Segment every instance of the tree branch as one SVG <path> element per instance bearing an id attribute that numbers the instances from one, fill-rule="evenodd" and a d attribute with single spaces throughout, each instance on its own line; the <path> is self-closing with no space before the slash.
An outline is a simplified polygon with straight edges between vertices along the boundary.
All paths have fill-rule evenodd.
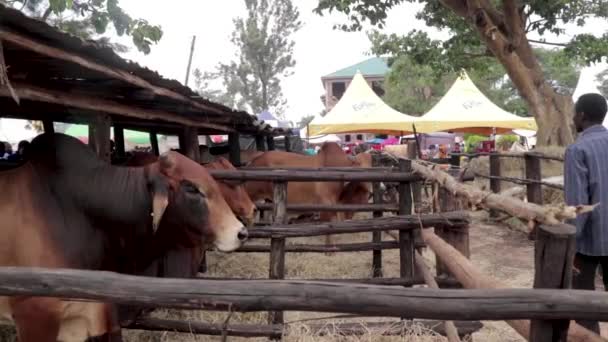
<path id="1" fill-rule="evenodd" d="M 527 40 L 531 43 L 541 44 L 554 46 L 565 47 L 568 45 L 565 43 L 560 43 L 548 42 L 540 40 L 529 39 Z"/>

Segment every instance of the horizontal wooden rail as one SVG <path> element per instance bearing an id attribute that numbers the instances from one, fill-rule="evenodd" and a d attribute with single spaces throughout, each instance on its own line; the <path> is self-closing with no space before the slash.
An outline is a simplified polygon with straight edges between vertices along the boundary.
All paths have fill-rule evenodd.
<path id="1" fill-rule="evenodd" d="M 261 171 L 249 170 L 245 171 L 239 170 L 208 170 L 215 179 L 224 180 L 257 181 L 288 181 L 311 182 L 334 181 L 391 182 L 407 182 L 422 181 L 421 177 L 412 173 L 405 173 L 372 171 L 364 172 L 312 171 L 290 171 L 284 170 L 266 171 Z"/>
<path id="2" fill-rule="evenodd" d="M 259 227 L 249 232 L 249 237 L 254 238 L 289 237 L 299 237 L 322 236 L 329 234 L 342 234 L 394 230 L 408 230 L 420 228 L 421 226 L 428 227 L 437 227 L 437 226 L 458 228 L 467 226 L 470 222 L 469 215 L 465 212 L 449 212 L 444 213 L 421 215 L 417 216 L 413 215 L 395 216 L 362 220 L 352 220 L 337 222 L 331 222 L 311 224 L 309 223 L 285 225 L 280 224 L 264 227 Z"/>
<path id="3" fill-rule="evenodd" d="M 247 171 L 273 171 L 280 170 L 312 172 L 328 171 L 343 172 L 393 172 L 397 171 L 397 168 L 389 167 L 321 167 L 317 168 L 289 167 L 256 167 L 245 166 L 237 168 L 238 170 Z"/>
<path id="4" fill-rule="evenodd" d="M 319 245 L 297 244 L 286 245 L 285 251 L 293 253 L 324 253 L 347 252 L 357 252 L 377 250 L 398 249 L 400 244 L 396 241 L 386 241 L 382 242 L 356 243 L 349 244 L 325 245 Z M 234 252 L 249 253 L 270 253 L 270 245 L 244 245 Z M 421 241 L 416 241 L 416 248 L 422 248 L 426 245 Z"/>
<path id="5" fill-rule="evenodd" d="M 553 156 L 540 153 L 536 152 L 527 152 L 523 153 L 495 153 L 498 157 L 505 158 L 525 158 L 526 153 L 535 155 L 533 156 L 540 159 L 554 161 L 563 162 L 564 158 L 557 156 Z M 483 156 L 489 156 L 493 153 L 454 153 L 451 155 L 462 156 L 473 158 Z"/>
<path id="6" fill-rule="evenodd" d="M 396 212 L 398 211 L 397 205 L 393 204 L 364 204 L 360 205 L 352 204 L 324 205 L 306 204 L 287 204 L 287 211 L 294 212 L 305 212 L 328 211 L 360 212 L 373 211 Z M 262 210 L 272 210 L 273 206 L 271 203 L 256 204 L 257 209 Z"/>
<path id="7" fill-rule="evenodd" d="M 0 267 L 0 296 L 35 296 L 69 298 L 84 300 L 109 301 L 117 304 L 184 309 L 229 310 L 240 312 L 270 311 L 283 310 L 291 311 L 336 312 L 371 316 L 450 320 L 566 319 L 608 321 L 608 294 L 600 291 L 528 289 L 499 289 L 467 290 L 412 288 L 401 288 L 374 285 L 325 283 L 321 282 L 302 282 L 286 280 L 250 281 L 218 281 L 194 279 L 168 279 L 130 276 L 107 272 L 77 270 Z"/>
<path id="8" fill-rule="evenodd" d="M 559 190 L 564 190 L 563 185 L 548 182 L 544 181 L 540 181 L 528 179 L 523 179 L 510 177 L 486 175 L 475 172 L 475 176 L 487 179 L 494 179 L 508 182 L 520 185 L 538 184 Z"/>
<path id="9" fill-rule="evenodd" d="M 152 331 L 166 331 L 217 336 L 258 337 L 264 337 L 279 338 L 289 330 L 289 324 L 256 325 L 252 324 L 229 324 L 225 326 L 221 324 L 212 324 L 199 322 L 168 320 L 147 317 L 138 319 L 132 325 L 124 327 L 128 329 Z M 391 336 L 400 335 L 416 326 L 422 327 L 424 330 L 433 331 L 438 334 L 446 336 L 441 322 L 435 321 L 396 321 L 394 322 L 366 322 L 321 324 L 317 323 L 309 324 L 304 323 L 308 331 L 316 336 L 322 336 L 328 333 L 336 335 L 349 336 L 363 335 L 371 332 L 380 333 L 385 336 Z M 470 335 L 483 327 L 482 323 L 475 321 L 455 322 L 461 335 Z"/>
<path id="10" fill-rule="evenodd" d="M 415 285 L 424 285 L 425 281 L 420 277 L 414 278 L 332 278 L 310 279 L 289 279 L 296 281 L 322 282 L 343 283 L 350 283 L 374 285 L 399 286 L 411 287 Z M 456 279 L 439 275 L 436 280 L 440 287 L 455 288 L 460 288 L 461 284 Z M 238 278 L 211 277 L 201 277 L 196 279 L 217 280 L 237 280 L 260 281 L 260 282 L 269 280 L 266 278 L 248 279 Z"/>

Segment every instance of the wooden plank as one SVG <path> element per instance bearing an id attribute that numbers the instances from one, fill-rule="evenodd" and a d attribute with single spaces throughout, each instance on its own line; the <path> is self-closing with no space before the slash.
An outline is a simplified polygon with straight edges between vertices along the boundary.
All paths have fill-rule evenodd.
<path id="1" fill-rule="evenodd" d="M 308 223 L 283 225 L 275 223 L 273 226 L 259 227 L 249 232 L 249 238 L 261 238 L 284 237 L 289 238 L 315 236 L 323 236 L 329 234 L 345 234 L 366 232 L 396 230 L 410 230 L 419 229 L 421 225 L 424 227 L 441 227 L 446 226 L 456 228 L 467 226 L 470 222 L 470 217 L 467 212 L 451 212 L 445 213 L 398 216 L 394 216 L 363 220 L 354 220 L 335 222 Z"/>
<path id="2" fill-rule="evenodd" d="M 44 133 L 55 133 L 53 121 L 52 119 L 48 119 L 46 120 L 42 120 Z"/>
<path id="3" fill-rule="evenodd" d="M 575 241 L 576 227 L 569 225 L 564 224 L 555 226 L 542 225 L 538 228 L 535 246 L 535 267 L 534 288 L 569 289 L 572 287 L 572 270 L 574 258 L 576 251 Z M 569 320 L 532 320 L 530 328 L 530 341 L 535 342 L 566 342 L 568 339 Z"/>
<path id="4" fill-rule="evenodd" d="M 200 102 L 193 100 L 184 95 L 178 93 L 167 88 L 156 86 L 144 79 L 127 71 L 107 66 L 78 55 L 16 33 L 11 32 L 4 27 L 0 27 L 0 39 L 20 46 L 31 51 L 56 59 L 63 60 L 100 73 L 106 76 L 126 82 L 151 91 L 156 95 L 163 96 L 180 101 L 206 112 L 222 115 L 234 115 L 231 111 L 204 104 Z"/>
<path id="5" fill-rule="evenodd" d="M 136 320 L 132 325 L 123 327 L 131 330 L 162 331 L 178 332 L 190 334 L 220 336 L 281 338 L 286 331 L 287 325 L 276 324 L 270 325 L 242 324 L 214 324 L 192 321 L 167 320 L 148 317 L 143 317 Z M 309 334 L 316 336 L 323 336 L 327 334 L 346 336 L 352 336 L 365 335 L 373 332 L 383 336 L 399 336 L 415 327 L 421 327 L 425 330 L 434 332 L 440 335 L 446 335 L 445 331 L 437 321 L 395 322 L 359 322 L 355 323 L 307 324 L 305 328 Z M 474 333 L 484 326 L 479 322 L 460 321 L 455 323 L 461 333 Z"/>
<path id="6" fill-rule="evenodd" d="M 266 144 L 265 137 L 262 135 L 257 135 L 255 136 L 256 150 L 259 151 L 266 151 L 266 147 L 265 142 Z"/>
<path id="7" fill-rule="evenodd" d="M 215 178 L 221 180 L 265 181 L 292 181 L 307 182 L 330 181 L 355 181 L 372 182 L 376 181 L 391 182 L 409 182 L 421 180 L 421 177 L 410 172 L 400 173 L 378 172 L 344 172 L 332 171 L 318 172 L 283 170 L 268 171 L 246 170 L 209 170 L 210 174 Z"/>
<path id="8" fill-rule="evenodd" d="M 154 155 L 159 156 L 160 154 L 160 150 L 158 140 L 158 133 L 155 131 L 150 131 L 149 135 L 150 137 L 151 148 Z"/>
<path id="9" fill-rule="evenodd" d="M 285 275 L 285 237 L 271 237 L 271 243 L 269 277 L 271 279 L 284 279 Z M 273 211 L 273 222 L 280 224 L 286 223 L 287 217 L 286 207 L 287 199 L 287 182 L 273 182 L 273 202 L 274 206 Z M 283 323 L 284 319 L 282 311 L 270 311 L 269 314 L 268 320 L 270 324 L 276 324 Z"/>
<path id="10" fill-rule="evenodd" d="M 120 158 L 125 158 L 126 154 L 125 146 L 124 131 L 124 127 L 120 125 L 116 124 L 114 124 L 114 139 L 115 147 L 116 151 L 115 152 L 117 157 Z"/>
<path id="11" fill-rule="evenodd" d="M 291 135 L 285 135 L 284 138 L 285 151 L 288 152 L 292 152 L 291 145 Z"/>
<path id="12" fill-rule="evenodd" d="M 501 167 L 500 158 L 496 152 L 492 152 L 489 157 L 490 166 L 489 167 L 490 177 L 501 177 Z M 490 191 L 496 194 L 501 192 L 501 183 L 499 179 L 495 178 L 490 178 Z M 490 216 L 496 218 L 501 214 L 495 210 L 490 210 Z"/>
<path id="13" fill-rule="evenodd" d="M 271 135 L 267 135 L 269 136 L 266 136 L 267 147 L 268 151 L 272 151 L 275 150 L 275 144 L 274 137 Z"/>
<path id="14" fill-rule="evenodd" d="M 90 127 L 93 127 L 93 134 L 94 148 L 95 152 L 99 159 L 110 163 L 111 159 L 110 143 L 111 135 L 111 118 L 107 115 L 100 115 L 96 116 L 93 122 Z"/>
<path id="15" fill-rule="evenodd" d="M 420 276 L 413 279 L 395 278 L 332 278 L 310 279 L 289 279 L 296 281 L 323 282 L 346 283 L 354 283 L 375 285 L 398 286 L 410 287 L 414 285 L 420 285 L 426 283 Z M 460 284 L 458 281 L 452 278 L 437 277 L 436 282 L 441 286 L 445 286 L 451 288 L 458 288 Z M 197 279 L 218 280 L 242 280 L 243 278 L 208 277 L 200 277 Z M 269 279 L 263 278 L 251 279 L 247 278 L 248 281 L 266 282 Z"/>
<path id="16" fill-rule="evenodd" d="M 374 248 L 372 255 L 372 272 L 374 278 L 379 278 L 383 276 L 382 265 L 382 249 L 378 248 Z M 380 192 L 380 188 L 379 183 L 375 182 L 373 185 L 373 198 L 374 204 L 382 204 L 382 195 Z M 372 232 L 372 243 L 380 243 L 382 240 L 382 232 L 378 231 L 379 232 Z M 383 216 L 383 211 L 373 211 L 373 218 L 379 218 Z"/>
<path id="17" fill-rule="evenodd" d="M 415 274 L 415 256 L 414 235 L 412 230 L 399 230 L 400 258 L 400 277 L 405 278 L 412 278 Z M 399 215 L 412 215 L 412 190 L 410 182 L 400 182 L 398 187 L 399 197 Z M 399 171 L 405 173 L 411 172 L 411 160 L 401 159 L 399 161 Z"/>
<path id="18" fill-rule="evenodd" d="M 540 289 L 476 289 L 467 291 L 447 289 L 407 288 L 362 284 L 307 282 L 288 280 L 268 280 L 264 282 L 243 280 L 229 281 L 218 281 L 195 279 L 176 279 L 132 276 L 110 272 L 58 269 L 3 267 L 0 271 L 0 296 L 36 296 L 70 298 L 99 301 L 109 301 L 117 304 L 187 309 L 228 310 L 239 312 L 267 311 L 273 310 L 323 312 L 339 312 L 382 317 L 404 317 L 425 319 L 484 320 L 563 319 L 608 321 L 608 303 L 605 293 L 599 291 Z M 572 324 L 571 335 L 576 325 Z"/>
<path id="19" fill-rule="evenodd" d="M 18 83 L 13 83 L 15 91 L 22 100 L 28 100 L 55 104 L 104 113 L 119 115 L 147 120 L 160 120 L 173 122 L 188 126 L 216 129 L 223 132 L 234 132 L 236 130 L 227 126 L 196 120 L 188 119 L 174 113 L 151 109 L 144 109 L 133 106 L 121 104 L 117 102 L 88 96 L 66 93 L 56 90 L 51 90 L 16 82 Z M 10 94 L 6 88 L 0 88 L 0 96 L 9 98 Z"/>
<path id="20" fill-rule="evenodd" d="M 500 283 L 496 280 L 483 274 L 464 256 L 459 252 L 428 229 L 422 230 L 425 243 L 433 250 L 437 257 L 441 258 L 461 284 L 467 289 L 500 289 L 504 291 L 505 285 Z M 570 342 L 606 342 L 600 336 L 572 322 L 568 335 Z M 522 319 L 533 319 L 536 317 L 512 317 L 503 319 L 524 338 L 529 340 L 530 332 L 530 322 Z M 531 291 L 537 295 L 541 295 L 542 291 L 552 291 L 558 297 L 565 295 L 577 300 L 583 299 L 579 295 L 577 291 L 551 290 L 538 289 L 528 290 L 517 289 L 517 291 Z M 562 319 L 577 319 L 575 312 L 584 308 L 576 306 L 569 309 Z M 553 303 L 546 302 L 547 307 L 552 306 Z M 604 302 L 607 304 L 604 293 Z M 560 319 L 560 317 L 554 317 L 553 319 Z M 546 316 L 540 319 L 547 319 Z M 452 291 L 450 290 L 440 290 L 443 291 Z M 589 293 L 594 291 L 586 291 Z"/>
<path id="21" fill-rule="evenodd" d="M 196 129 L 192 127 L 185 126 L 182 135 L 180 139 L 180 148 L 185 156 L 195 161 L 200 161 L 200 153 L 199 148 L 198 133 Z"/>
<path id="22" fill-rule="evenodd" d="M 300 204 L 287 204 L 287 212 L 310 212 L 329 211 L 352 212 L 398 212 L 398 205 L 392 204 L 372 203 L 374 204 L 338 204 L 334 205 Z M 262 204 L 257 204 L 256 206 L 258 210 L 272 210 L 272 203 L 264 203 Z"/>
<path id="23" fill-rule="evenodd" d="M 284 251 L 291 253 L 319 253 L 352 252 L 357 252 L 381 250 L 392 249 L 398 249 L 399 245 L 397 241 L 382 241 L 378 242 L 352 243 L 346 244 L 324 245 L 306 244 L 287 244 Z M 270 246 L 268 245 L 247 244 L 239 248 L 235 253 L 259 253 L 270 252 Z M 415 243 L 416 248 L 420 248 L 425 247 L 424 243 L 421 241 L 416 241 Z"/>
<path id="24" fill-rule="evenodd" d="M 540 159 L 533 153 L 526 153 L 525 156 L 525 167 L 526 179 L 531 180 L 537 181 L 541 181 L 541 166 Z M 528 202 L 542 205 L 543 203 L 542 185 L 537 183 L 531 183 L 526 185 L 527 194 Z"/>
<path id="25" fill-rule="evenodd" d="M 241 152 L 240 147 L 239 134 L 237 133 L 231 133 L 228 135 L 229 153 L 229 159 L 232 164 L 236 167 L 238 167 L 241 165 L 240 154 Z"/>
<path id="26" fill-rule="evenodd" d="M 416 182 L 412 184 L 413 197 L 414 201 L 414 207 L 417 211 L 415 212 L 421 212 L 422 198 L 422 183 Z M 417 146 L 415 141 L 409 141 L 407 147 L 407 158 L 411 160 L 417 160 Z"/>

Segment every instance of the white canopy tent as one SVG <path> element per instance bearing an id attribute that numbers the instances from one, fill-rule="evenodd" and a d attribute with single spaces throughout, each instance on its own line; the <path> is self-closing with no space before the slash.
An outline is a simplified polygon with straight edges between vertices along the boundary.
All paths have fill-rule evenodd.
<path id="1" fill-rule="evenodd" d="M 311 136 L 334 133 L 374 133 L 381 134 L 400 135 L 412 133 L 413 129 L 412 125 L 418 118 L 404 114 L 388 106 L 371 88 L 360 72 L 357 72 L 339 102 L 323 117 L 316 117 L 309 125 L 309 133 Z"/>
<path id="2" fill-rule="evenodd" d="M 27 120 L 18 119 L 0 118 L 0 140 L 9 142 L 14 147 L 22 140 L 26 140 L 30 141 L 40 133 L 36 132 L 32 127 L 28 128 L 28 124 Z"/>
<path id="3" fill-rule="evenodd" d="M 598 89 L 599 82 L 597 81 L 596 76 L 598 71 L 598 67 L 586 67 L 581 70 L 578 82 L 574 92 L 573 93 L 572 98 L 575 103 L 581 95 L 588 93 L 601 93 Z M 608 115 L 604 120 L 603 125 L 608 128 Z"/>
<path id="4" fill-rule="evenodd" d="M 515 129 L 537 130 L 535 119 L 517 116 L 504 110 L 493 103 L 476 87 L 464 70 L 461 76 L 457 78 L 452 86 L 439 102 L 416 122 L 417 131 L 426 133 L 444 131 L 490 134 L 494 131 L 499 134 L 510 132 Z"/>

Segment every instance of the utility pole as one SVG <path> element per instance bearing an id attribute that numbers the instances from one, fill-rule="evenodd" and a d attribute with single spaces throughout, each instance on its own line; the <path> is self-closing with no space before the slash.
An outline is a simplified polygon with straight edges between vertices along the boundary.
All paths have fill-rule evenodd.
<path id="1" fill-rule="evenodd" d="M 192 39 L 189 57 L 186 74 L 185 81 L 185 86 L 188 86 L 189 77 L 190 73 L 192 59 L 195 46 L 196 36 L 195 34 Z"/>

